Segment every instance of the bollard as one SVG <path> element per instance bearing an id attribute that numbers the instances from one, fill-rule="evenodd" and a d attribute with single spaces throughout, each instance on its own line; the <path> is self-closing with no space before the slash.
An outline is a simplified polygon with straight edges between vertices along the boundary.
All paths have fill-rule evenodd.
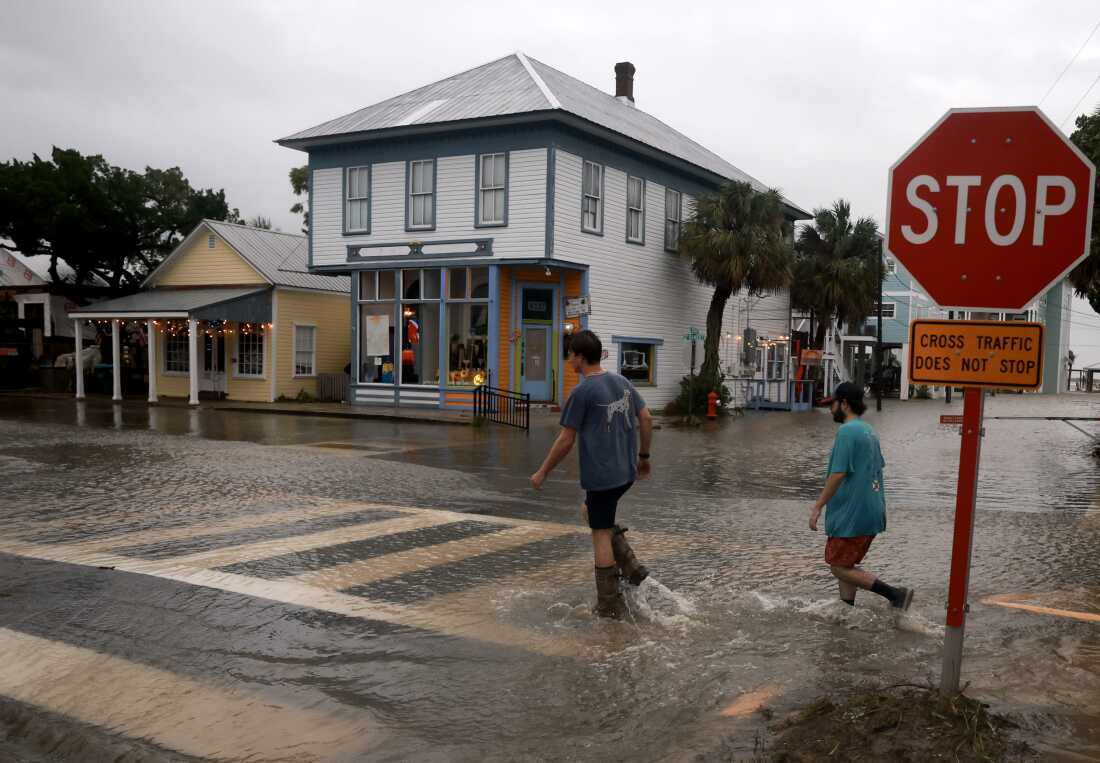
<path id="1" fill-rule="evenodd" d="M 708 401 L 708 406 L 706 415 L 708 419 L 717 419 L 717 403 L 719 396 L 716 392 L 712 391 L 707 395 Z"/>

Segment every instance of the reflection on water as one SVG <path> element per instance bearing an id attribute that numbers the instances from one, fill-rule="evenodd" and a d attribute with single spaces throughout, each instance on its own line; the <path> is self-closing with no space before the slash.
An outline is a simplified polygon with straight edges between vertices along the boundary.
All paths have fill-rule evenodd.
<path id="1" fill-rule="evenodd" d="M 654 479 L 637 485 L 621 504 L 636 552 L 654 573 L 639 589 L 626 589 L 630 618 L 618 624 L 593 619 L 592 553 L 579 521 L 576 465 L 569 461 L 537 495 L 526 484 L 556 433 L 552 419 L 540 421 L 530 435 L 504 430 L 111 405 L 91 400 L 0 402 L 0 465 L 11 478 L 0 528 L 5 543 L 33 545 L 0 553 L 0 642 L 39 657 L 0 668 L 0 693 L 17 700 L 0 708 L 0 721 L 41 716 L 43 710 L 86 721 L 86 743 L 59 757 L 86 761 L 103 733 L 161 741 L 134 759 L 169 759 L 173 751 L 225 760 L 582 759 L 706 759 L 752 754 L 765 730 L 753 708 L 764 702 L 781 713 L 821 693 L 864 681 L 935 683 L 939 672 L 959 437 L 937 417 L 962 410 L 939 401 L 892 402 L 866 419 L 880 432 L 885 458 L 890 527 L 873 545 L 865 565 L 886 581 L 916 588 L 914 609 L 902 616 L 865 591 L 854 608 L 840 604 L 822 558 L 824 538 L 805 527 L 836 427 L 826 413 L 751 415 L 693 431 L 664 426 L 654 437 Z M 1085 436 L 1056 421 L 990 419 L 986 422 L 964 672 L 972 693 L 1017 716 L 1026 732 L 1048 751 L 1100 756 L 1100 643 L 1096 623 L 979 603 L 985 597 L 1021 595 L 1049 610 L 1100 613 L 1100 492 Z M 999 395 L 987 403 L 987 416 L 1097 416 L 1092 398 Z M 180 696 L 202 697 L 212 710 L 179 711 Z M 218 716 L 237 718 L 237 736 L 216 732 Z M 98 669 L 95 692 L 72 687 Z M 40 680 L 55 662 L 75 667 Z"/>

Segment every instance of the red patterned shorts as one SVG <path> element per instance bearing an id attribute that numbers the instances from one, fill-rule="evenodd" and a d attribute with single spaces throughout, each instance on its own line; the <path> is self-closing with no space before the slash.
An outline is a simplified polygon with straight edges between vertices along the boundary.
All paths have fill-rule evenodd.
<path id="1" fill-rule="evenodd" d="M 828 537 L 825 552 L 825 560 L 829 565 L 846 568 L 854 567 L 862 561 L 868 551 L 875 536 L 871 535 L 851 537 Z"/>

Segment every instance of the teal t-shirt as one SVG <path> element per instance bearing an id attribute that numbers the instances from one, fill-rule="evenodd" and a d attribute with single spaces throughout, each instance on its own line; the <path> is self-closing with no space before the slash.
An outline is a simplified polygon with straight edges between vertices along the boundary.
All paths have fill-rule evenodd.
<path id="1" fill-rule="evenodd" d="M 884 460 L 877 435 L 871 426 L 859 419 L 855 419 L 842 425 L 837 432 L 829 462 L 827 474 L 846 473 L 845 477 L 834 497 L 827 503 L 825 529 L 829 537 L 853 537 L 879 534 L 886 529 L 885 497 L 883 478 Z"/>

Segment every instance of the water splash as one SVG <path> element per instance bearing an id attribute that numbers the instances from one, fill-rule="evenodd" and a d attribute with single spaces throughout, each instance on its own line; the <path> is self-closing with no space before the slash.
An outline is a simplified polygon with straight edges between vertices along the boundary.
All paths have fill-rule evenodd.
<path id="1" fill-rule="evenodd" d="M 624 595 L 631 614 L 636 618 L 666 626 L 684 626 L 694 624 L 698 610 L 694 603 L 684 595 L 673 591 L 658 581 L 651 575 L 638 586 L 624 586 Z"/>

